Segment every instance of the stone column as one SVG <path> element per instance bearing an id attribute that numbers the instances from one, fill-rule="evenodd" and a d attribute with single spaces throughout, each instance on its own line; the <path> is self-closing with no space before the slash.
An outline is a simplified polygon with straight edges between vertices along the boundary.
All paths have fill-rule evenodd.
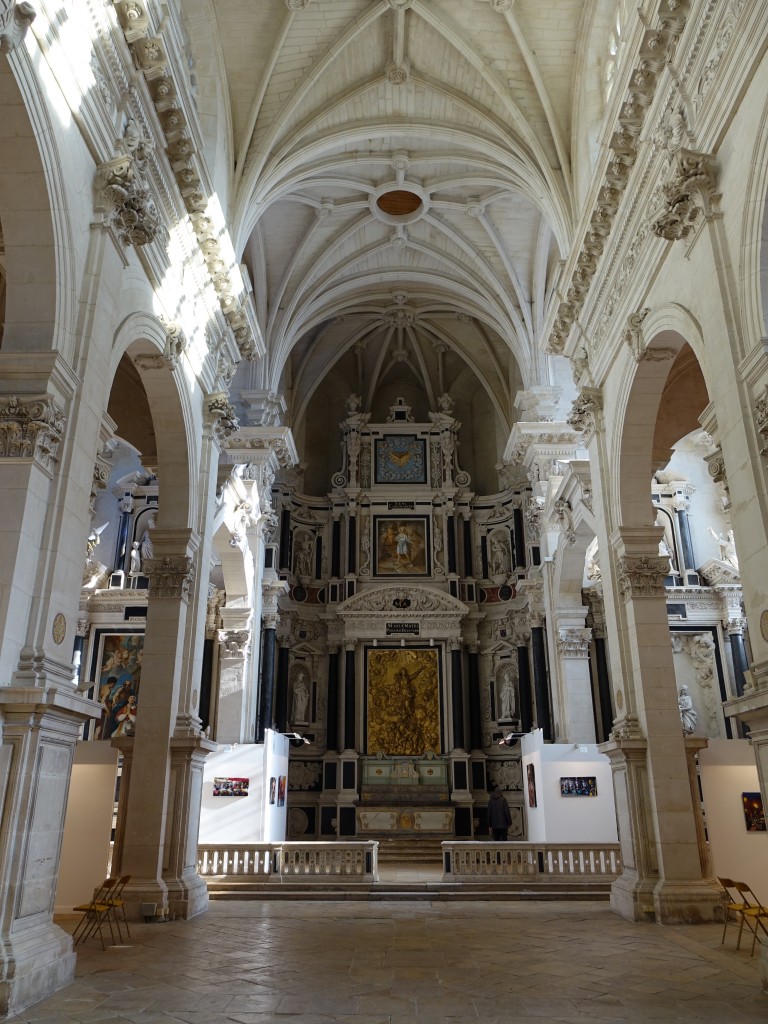
<path id="1" fill-rule="evenodd" d="M 517 650 L 518 679 L 520 706 L 520 728 L 525 734 L 533 729 L 533 706 L 529 647 L 527 642 L 528 636 L 522 633 L 517 633 L 515 639 Z"/>
<path id="2" fill-rule="evenodd" d="M 606 645 L 606 628 L 605 613 L 601 591 L 597 588 L 592 588 L 588 594 L 591 613 L 591 623 L 594 652 L 594 662 L 593 666 L 596 679 L 599 707 L 599 738 L 602 742 L 608 739 L 613 725 L 614 714 Z"/>
<path id="3" fill-rule="evenodd" d="M 346 641 L 345 646 L 344 704 L 343 713 L 343 732 L 344 750 L 353 752 L 356 748 L 355 736 L 356 732 L 356 678 L 355 667 L 356 645 L 355 641 Z"/>
<path id="4" fill-rule="evenodd" d="M 689 499 L 684 495 L 676 495 L 673 501 L 673 506 L 676 513 L 681 542 L 681 560 L 683 564 L 679 567 L 684 579 L 685 570 L 695 570 L 697 566 L 695 558 L 688 514 Z"/>
<path id="5" fill-rule="evenodd" d="M 478 751 L 482 750 L 482 716 L 480 694 L 479 659 L 479 647 L 477 643 L 469 643 L 468 648 L 468 676 L 469 698 L 470 744 L 471 750 Z"/>
<path id="6" fill-rule="evenodd" d="M 274 716 L 277 731 L 282 733 L 287 730 L 288 711 L 288 683 L 290 650 L 286 643 L 279 643 L 278 648 L 276 686 L 275 687 Z"/>
<path id="7" fill-rule="evenodd" d="M 614 911 L 635 921 L 652 914 L 659 923 L 694 922 L 720 919 L 722 912 L 718 894 L 702 871 L 698 802 L 692 798 L 688 757 L 680 721 L 663 583 L 668 571 L 668 558 L 657 555 L 662 528 L 651 526 L 619 529 L 611 537 L 613 556 L 610 572 L 615 572 L 620 602 L 618 609 L 618 641 L 622 646 L 626 673 L 616 694 L 618 718 L 609 742 L 601 747 L 612 762 L 617 813 L 622 851 L 623 873 L 612 886 L 611 901 Z"/>
<path id="8" fill-rule="evenodd" d="M 560 739 L 577 743 L 595 743 L 594 712 L 590 671 L 588 657 L 591 638 L 591 629 L 574 627 L 559 628 L 556 637 L 556 647 L 561 669 L 562 699 L 562 723 L 568 734 Z"/>
<path id="9" fill-rule="evenodd" d="M 532 618 L 531 637 L 536 717 L 536 725 L 542 729 L 544 740 L 552 741 L 552 726 L 549 701 L 548 680 L 546 661 L 546 642 L 544 633 L 543 620 L 537 616 Z"/>
<path id="10" fill-rule="evenodd" d="M 451 639 L 448 644 L 451 658 L 451 692 L 453 739 L 452 750 L 465 750 L 464 703 L 461 652 L 459 639 Z"/>
<path id="11" fill-rule="evenodd" d="M 339 747 L 338 738 L 339 694 L 339 647 L 331 647 L 328 656 L 328 681 L 327 704 L 327 735 L 326 744 L 328 752 L 338 752 Z"/>
<path id="12" fill-rule="evenodd" d="M 250 740 L 246 710 L 248 701 L 249 663 L 251 636 L 249 626 L 251 609 L 223 609 L 219 612 L 226 627 L 217 630 L 219 649 L 218 693 L 216 738 L 219 743 L 242 743 Z"/>
<path id="13" fill-rule="evenodd" d="M 272 728 L 274 719 L 274 699 L 276 656 L 276 633 L 279 620 L 279 613 L 277 603 L 280 594 L 285 593 L 288 586 L 285 581 L 265 578 L 262 582 L 262 644 L 260 684 L 259 685 L 258 716 L 256 732 L 256 743 L 263 743 L 266 729 Z"/>

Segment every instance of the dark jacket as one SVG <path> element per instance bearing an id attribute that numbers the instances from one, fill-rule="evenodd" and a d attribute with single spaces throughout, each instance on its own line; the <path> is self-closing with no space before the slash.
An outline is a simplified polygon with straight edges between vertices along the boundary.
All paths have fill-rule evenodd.
<path id="1" fill-rule="evenodd" d="M 512 822 L 512 817 L 508 803 L 501 790 L 494 790 L 490 798 L 488 808 L 488 827 L 491 829 L 498 829 L 509 828 Z"/>

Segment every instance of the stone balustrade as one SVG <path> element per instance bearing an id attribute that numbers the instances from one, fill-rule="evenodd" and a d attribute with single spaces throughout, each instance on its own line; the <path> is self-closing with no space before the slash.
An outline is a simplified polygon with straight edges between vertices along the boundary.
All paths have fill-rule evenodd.
<path id="1" fill-rule="evenodd" d="M 619 844 L 542 844 L 519 842 L 483 842 L 459 841 L 442 843 L 443 857 L 443 881 L 468 881 L 506 877 L 512 880 L 524 879 L 530 881 L 554 879 L 611 881 L 621 873 Z"/>
<path id="2" fill-rule="evenodd" d="M 299 842 L 205 845 L 198 846 L 198 872 L 202 877 L 232 880 L 283 881 L 297 880 L 305 882 L 339 879 L 373 882 L 378 881 L 378 842 L 370 840 L 346 842 Z"/>

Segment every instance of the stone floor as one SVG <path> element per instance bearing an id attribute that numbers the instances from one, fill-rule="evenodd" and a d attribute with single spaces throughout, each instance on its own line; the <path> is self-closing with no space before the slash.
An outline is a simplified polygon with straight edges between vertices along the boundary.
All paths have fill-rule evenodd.
<path id="1" fill-rule="evenodd" d="M 629 923 L 612 914 L 605 903 L 386 902 L 213 902 L 208 912 L 190 921 L 134 925 L 131 943 L 102 951 L 97 938 L 80 947 L 76 982 L 13 1018 L 13 1023 L 58 1024 L 111 1022 L 209 1024 L 324 1024 L 343 1021 L 358 1024 L 437 1024 L 482 1021 L 486 1024 L 574 1024 L 584 1022 L 764 1022 L 768 1021 L 768 995 L 760 993 L 759 956 L 749 957 L 749 942 L 736 952 L 734 927 L 721 947 L 721 926 L 671 927 Z M 60 922 L 71 929 L 74 919 Z"/>

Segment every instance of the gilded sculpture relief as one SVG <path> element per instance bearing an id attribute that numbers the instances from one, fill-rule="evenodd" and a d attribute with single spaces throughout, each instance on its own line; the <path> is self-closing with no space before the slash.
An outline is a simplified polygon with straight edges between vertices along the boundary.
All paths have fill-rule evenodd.
<path id="1" fill-rule="evenodd" d="M 434 649 L 415 650 L 397 649 L 371 649 L 367 651 L 368 711 L 368 752 L 392 755 L 419 756 L 428 751 L 440 752 L 440 728 L 438 651 Z"/>

